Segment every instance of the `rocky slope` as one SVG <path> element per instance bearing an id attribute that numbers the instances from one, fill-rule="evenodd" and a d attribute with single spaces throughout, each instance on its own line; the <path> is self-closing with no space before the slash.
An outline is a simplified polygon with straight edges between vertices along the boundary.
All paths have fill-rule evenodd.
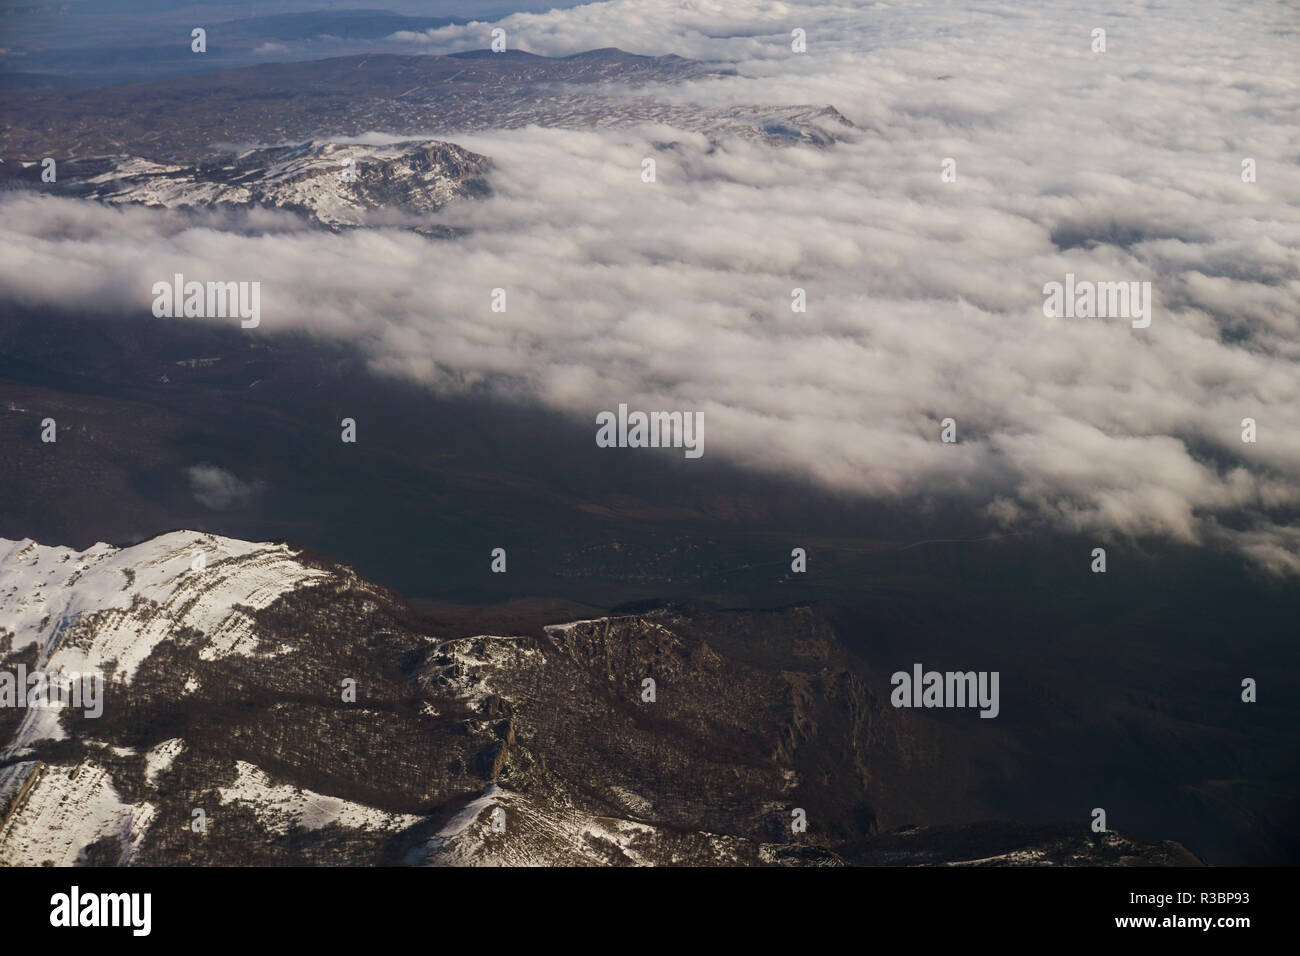
<path id="1" fill-rule="evenodd" d="M 82 553 L 23 541 L 0 541 L 0 672 L 104 673 L 103 715 L 67 710 L 0 708 L 0 862 L 7 864 L 524 864 L 1057 865 L 1194 863 L 1177 844 L 1153 846 L 1087 831 L 1086 820 L 1060 827 L 968 823 L 960 826 L 902 827 L 910 819 L 950 820 L 965 778 L 1002 746 L 997 740 L 957 748 L 943 724 L 918 721 L 888 705 L 888 683 L 845 650 L 828 618 L 807 606 L 772 612 L 709 613 L 671 608 L 547 626 L 536 633 L 433 639 L 402 600 L 331 561 L 281 545 L 254 544 L 193 532 L 174 532 L 124 550 L 98 544 Z M 806 833 L 790 827 L 796 808 L 806 813 Z"/>

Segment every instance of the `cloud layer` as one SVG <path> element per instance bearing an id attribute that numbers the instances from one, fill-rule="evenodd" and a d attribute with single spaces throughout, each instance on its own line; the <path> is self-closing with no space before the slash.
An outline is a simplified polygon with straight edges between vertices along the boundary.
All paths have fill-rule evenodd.
<path id="1" fill-rule="evenodd" d="M 325 235 L 271 214 L 196 222 L 163 211 L 113 210 L 45 197 L 15 196 L 0 201 L 0 275 L 8 293 L 23 303 L 149 311 L 151 283 L 169 276 L 262 281 L 262 333 L 304 329 L 357 343 L 378 370 L 447 390 L 485 389 L 563 410 L 595 431 L 594 414 L 625 401 L 634 408 L 703 410 L 710 454 L 903 504 L 932 495 L 957 497 L 995 523 L 1230 544 L 1268 567 L 1300 572 L 1300 168 L 1300 92 L 1294 11 L 1281 4 L 1135 4 L 1110 12 L 1079 3 L 1043 5 L 986 3 L 819 4 L 616 1 L 502 20 L 513 45 L 552 55 L 605 46 L 730 60 L 738 75 L 625 94 L 713 109 L 748 104 L 831 103 L 860 128 L 851 141 L 826 150 L 769 147 L 659 127 L 590 131 L 531 129 L 454 136 L 456 143 L 494 159 L 493 199 L 448 206 L 439 221 L 471 230 L 466 238 L 440 242 L 392 229 Z M 1155 301 L 1151 328 L 1134 330 L 1126 318 L 1045 319 L 1042 287 L 1069 274 L 1091 281 L 1151 281 Z M 483 46 L 491 23 L 431 33 L 431 52 Z M 941 419 L 955 418 L 959 443 L 939 442 Z M 792 28 L 807 30 L 808 53 L 790 52 Z M 507 289 L 508 311 L 491 311 L 492 289 Z M 1241 442 L 1243 418 L 1257 421 L 1258 442 Z M 1107 30 L 1107 53 L 1091 52 L 1095 27 Z M 806 290 L 807 313 L 791 311 L 793 288 Z M 656 183 L 640 179 L 645 157 L 656 160 Z M 1242 160 L 1255 160 L 1258 181 L 1242 182 Z M 956 182 L 940 180 L 945 158 L 956 160 Z"/>

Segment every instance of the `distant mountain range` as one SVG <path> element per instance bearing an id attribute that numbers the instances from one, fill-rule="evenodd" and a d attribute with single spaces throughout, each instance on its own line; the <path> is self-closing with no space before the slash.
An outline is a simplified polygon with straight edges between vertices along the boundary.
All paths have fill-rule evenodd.
<path id="1" fill-rule="evenodd" d="M 798 143 L 825 146 L 854 132 L 853 125 L 831 106 L 806 104 L 711 107 L 637 94 L 638 87 L 718 74 L 719 67 L 674 56 L 648 57 L 606 48 L 556 59 L 516 51 L 499 54 L 483 51 L 445 56 L 366 55 L 266 65 L 101 89 L 0 92 L 0 157 L 10 162 L 134 155 L 162 164 L 198 165 L 229 149 L 229 143 L 278 144 L 361 136 L 376 130 L 419 138 L 448 138 L 457 132 L 539 126 L 587 129 L 661 123 L 715 137 L 736 136 L 776 146 Z M 609 81 L 623 86 L 620 95 L 599 88 Z"/>
<path id="2" fill-rule="evenodd" d="M 1061 826 L 996 823 L 917 828 L 904 821 L 962 780 L 962 761 L 940 760 L 936 730 L 886 705 L 884 681 L 855 663 L 828 620 L 811 608 L 720 614 L 670 608 L 546 626 L 533 633 L 434 639 L 401 598 L 323 557 L 286 547 L 179 530 L 124 550 L 100 544 L 81 552 L 24 541 L 0 541 L 0 668 L 47 674 L 104 672 L 103 715 L 96 719 L 78 710 L 0 708 L 0 864 L 385 863 L 431 864 L 1152 865 L 1197 863 L 1182 847 L 1090 833 L 1086 818 Z M 795 809 L 806 814 L 807 832 L 791 829 Z"/>

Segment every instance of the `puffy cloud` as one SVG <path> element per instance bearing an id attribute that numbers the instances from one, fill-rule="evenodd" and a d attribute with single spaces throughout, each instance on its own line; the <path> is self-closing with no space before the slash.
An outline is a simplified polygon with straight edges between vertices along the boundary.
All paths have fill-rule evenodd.
<path id="1" fill-rule="evenodd" d="M 197 501 L 206 507 L 215 510 L 225 510 L 233 506 L 244 506 L 265 489 L 261 482 L 246 483 L 225 470 L 215 466 L 204 464 L 190 467 L 185 471 L 189 480 L 191 492 Z"/>
<path id="2" fill-rule="evenodd" d="M 522 129 L 451 137 L 494 161 L 492 198 L 448 206 L 438 220 L 470 230 L 464 238 L 442 242 L 391 229 L 325 234 L 270 214 L 189 220 L 169 212 L 105 209 L 42 197 L 7 197 L 0 206 L 3 286 L 21 301 L 148 311 L 150 284 L 179 270 L 189 278 L 262 281 L 262 335 L 291 330 L 357 342 L 378 370 L 449 391 L 482 388 L 563 410 L 594 433 L 594 413 L 617 405 L 705 412 L 709 455 L 809 478 L 836 489 L 909 503 L 919 496 L 949 495 L 998 523 L 1229 543 L 1270 568 L 1297 571 L 1295 515 L 1300 512 L 1300 175 L 1300 92 L 1285 4 L 1141 6 L 1128 16 L 1080 4 L 812 4 L 615 1 L 503 19 L 515 45 L 551 54 L 604 46 L 732 59 L 737 75 L 607 94 L 716 109 L 744 104 L 832 103 L 860 127 L 852 139 L 829 149 L 779 148 L 657 126 L 594 130 Z M 1070 273 L 1085 281 L 1151 281 L 1155 308 L 1150 329 L 1134 329 L 1127 318 L 1044 318 L 1043 286 Z M 484 45 L 468 26 L 429 34 L 430 48 Z M 790 53 L 789 29 L 808 30 L 809 53 Z M 956 419 L 959 444 L 939 443 L 939 422 Z M 1091 53 L 1090 31 L 1107 29 L 1108 53 Z M 491 289 L 507 289 L 508 312 L 490 311 Z M 641 182 L 642 158 L 656 158 L 657 183 Z M 1241 420 L 1257 420 L 1259 441 L 1241 442 Z M 791 312 L 793 288 L 807 290 L 807 313 Z M 1258 182 L 1242 182 L 1241 161 L 1257 160 Z M 957 182 L 940 181 L 944 158 L 956 159 Z"/>

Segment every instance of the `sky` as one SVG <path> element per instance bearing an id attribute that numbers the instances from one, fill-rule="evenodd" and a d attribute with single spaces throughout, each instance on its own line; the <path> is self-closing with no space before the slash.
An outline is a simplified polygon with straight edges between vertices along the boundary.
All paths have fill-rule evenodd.
<path id="1" fill-rule="evenodd" d="M 558 410 L 595 435 L 595 414 L 618 407 L 704 412 L 709 455 L 911 508 L 937 498 L 956 500 L 997 528 L 1045 527 L 1096 534 L 1100 542 L 1147 537 L 1231 548 L 1268 570 L 1300 575 L 1300 95 L 1296 50 L 1300 13 L 1284 4 L 1019 2 L 779 3 L 756 0 L 615 0 L 468 24 L 411 37 L 433 54 L 485 47 L 495 26 L 514 48 L 555 56 L 602 47 L 725 61 L 737 75 L 605 94 L 718 109 L 754 105 L 831 104 L 856 127 L 833 149 L 783 148 L 655 126 L 594 130 L 376 130 L 373 138 L 444 137 L 493 159 L 492 198 L 447 206 L 439 221 L 471 230 L 452 242 L 389 229 L 327 234 L 267 213 L 241 220 L 97 206 L 36 194 L 0 197 L 0 289 L 26 306 L 148 313 L 153 282 L 171 276 L 262 281 L 262 335 L 303 330 L 355 345 L 377 371 L 450 393 L 478 389 Z M 1151 326 L 1135 329 L 1127 317 L 1045 317 L 1043 287 L 1070 274 L 1081 280 L 1151 282 Z M 958 442 L 939 441 L 942 419 L 955 419 Z M 490 310 L 492 289 L 507 289 L 507 312 Z M 793 288 L 806 290 L 807 312 L 791 311 Z M 1257 441 L 1242 442 L 1242 419 L 1256 420 Z M 644 158 L 656 159 L 656 182 L 641 181 Z M 793 29 L 806 31 L 806 53 L 791 51 Z M 1096 28 L 1106 30 L 1106 52 L 1093 51 Z M 1254 160 L 1255 182 L 1243 182 L 1243 160 Z M 955 182 L 941 176 L 946 158 L 955 161 Z"/>

